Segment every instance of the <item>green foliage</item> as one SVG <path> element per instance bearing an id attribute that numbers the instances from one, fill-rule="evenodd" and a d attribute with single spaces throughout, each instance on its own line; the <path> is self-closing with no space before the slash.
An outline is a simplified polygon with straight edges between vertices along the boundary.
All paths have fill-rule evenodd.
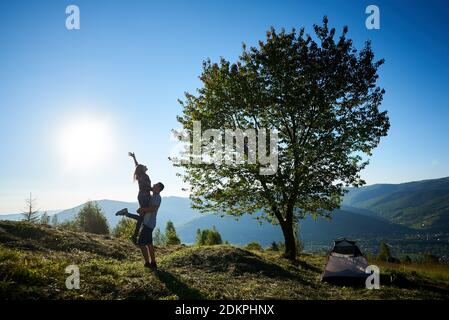
<path id="1" fill-rule="evenodd" d="M 412 258 L 411 260 L 410 256 L 407 255 L 403 258 L 402 263 L 408 264 L 412 263 Z"/>
<path id="2" fill-rule="evenodd" d="M 59 223 L 57 214 L 55 214 L 51 219 L 51 223 L 53 226 L 57 226 L 58 224 Z"/>
<path id="3" fill-rule="evenodd" d="M 217 245 L 222 244 L 222 239 L 220 233 L 217 231 L 215 225 L 211 230 L 209 229 L 200 230 L 200 229 L 197 230 L 196 241 L 196 245 Z"/>
<path id="4" fill-rule="evenodd" d="M 263 249 L 259 243 L 255 241 L 248 243 L 245 247 L 245 249 L 249 250 L 262 251 L 263 251 Z"/>
<path id="5" fill-rule="evenodd" d="M 49 225 L 50 223 L 50 216 L 46 213 L 48 212 L 44 212 L 41 216 L 39 221 L 41 224 L 45 224 Z"/>
<path id="6" fill-rule="evenodd" d="M 169 220 L 167 223 L 165 232 L 166 244 L 169 245 L 179 245 L 181 242 L 176 232 L 173 222 Z"/>
<path id="7" fill-rule="evenodd" d="M 399 261 L 398 259 L 394 258 L 391 254 L 390 248 L 385 242 L 381 242 L 378 255 L 377 254 L 377 259 L 381 261 L 396 263 L 400 262 Z"/>
<path id="8" fill-rule="evenodd" d="M 81 231 L 79 226 L 76 220 L 67 220 L 60 223 L 58 223 L 57 227 L 63 229 L 73 231 Z"/>
<path id="9" fill-rule="evenodd" d="M 304 246 L 303 242 L 299 239 L 298 234 L 295 238 L 295 242 L 297 250 L 295 251 L 297 251 L 297 255 L 299 255 L 302 251 L 303 253 L 304 247 Z"/>
<path id="10" fill-rule="evenodd" d="M 388 132 L 389 124 L 387 113 L 379 109 L 385 91 L 377 86 L 377 71 L 383 60 L 376 61 L 369 41 L 360 51 L 356 51 L 351 40 L 346 37 L 348 31 L 346 26 L 339 37 L 335 37 L 335 29 L 329 28 L 326 16 L 321 26 L 314 26 L 315 38 L 305 34 L 304 29 L 278 32 L 273 28 L 267 32 L 266 40 L 258 42 L 260 46 L 248 49 L 244 46 L 238 61 L 232 63 L 222 58 L 219 63 L 204 62 L 201 76 L 202 86 L 196 95 L 187 93 L 181 104 L 184 112 L 177 119 L 191 137 L 195 121 L 200 121 L 203 131 L 210 128 L 222 129 L 227 128 L 262 133 L 265 129 L 278 132 L 279 140 L 277 157 L 278 165 L 274 175 L 261 174 L 261 169 L 267 169 L 260 161 L 256 164 L 247 162 L 237 165 L 219 165 L 195 161 L 176 161 L 173 165 L 183 167 L 183 178 L 191 187 L 191 198 L 196 209 L 205 212 L 222 212 L 232 215 L 253 214 L 261 211 L 269 221 L 280 224 L 286 243 L 286 256 L 292 259 L 296 258 L 296 252 L 293 225 L 308 214 L 328 216 L 333 209 L 338 208 L 346 186 L 360 186 L 364 184 L 359 173 L 368 163 L 366 158 Z M 248 151 L 255 151 L 252 144 L 246 143 L 243 148 L 234 152 L 248 161 Z M 189 154 L 189 160 L 197 160 L 197 156 Z M 203 144 L 211 145 L 207 140 Z"/>
<path id="11" fill-rule="evenodd" d="M 87 232 L 97 234 L 109 234 L 109 229 L 106 218 L 97 203 L 89 201 L 83 207 L 78 213 L 75 219 L 77 224 L 81 230 Z"/>
<path id="12" fill-rule="evenodd" d="M 166 245 L 167 243 L 167 237 L 161 232 L 159 228 L 156 228 L 153 235 L 153 243 L 158 246 Z"/>
<path id="13" fill-rule="evenodd" d="M 112 233 L 115 237 L 120 238 L 127 238 L 131 237 L 134 233 L 136 222 L 135 220 L 124 218 L 122 218 L 117 224 L 113 230 Z"/>
<path id="14" fill-rule="evenodd" d="M 279 247 L 277 243 L 275 242 L 277 241 L 273 241 L 271 244 L 271 246 L 269 248 L 270 250 L 275 251 L 279 251 Z"/>
<path id="15" fill-rule="evenodd" d="M 439 262 L 439 257 L 435 255 L 427 253 L 426 252 L 423 256 L 422 261 L 423 263 L 428 264 L 438 264 Z"/>

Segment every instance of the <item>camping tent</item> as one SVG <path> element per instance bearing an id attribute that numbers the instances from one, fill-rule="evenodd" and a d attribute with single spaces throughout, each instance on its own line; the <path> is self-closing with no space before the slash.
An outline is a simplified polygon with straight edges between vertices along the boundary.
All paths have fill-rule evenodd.
<path id="1" fill-rule="evenodd" d="M 366 279 L 369 274 L 365 273 L 368 263 L 366 259 L 354 241 L 343 238 L 344 239 L 338 239 L 334 241 L 333 246 L 329 254 L 328 261 L 322 276 L 322 281 L 344 284 L 364 284 Z"/>

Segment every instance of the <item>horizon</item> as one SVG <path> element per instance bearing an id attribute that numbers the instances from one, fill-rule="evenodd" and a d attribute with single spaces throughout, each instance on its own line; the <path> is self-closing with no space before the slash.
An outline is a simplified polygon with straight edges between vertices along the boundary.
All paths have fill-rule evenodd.
<path id="1" fill-rule="evenodd" d="M 125 200 L 117 199 L 104 198 L 100 199 L 90 199 L 80 203 L 64 208 L 41 209 L 38 210 L 39 213 L 50 212 L 50 216 L 66 210 L 70 210 L 79 206 L 81 206 L 88 202 L 92 201 L 93 202 L 110 201 L 136 204 L 139 201 L 135 200 Z M 383 183 L 367 184 L 362 186 L 357 188 L 362 188 L 378 185 L 398 185 L 410 183 L 427 181 L 434 180 L 449 179 L 449 176 L 445 176 L 445 177 L 430 179 L 407 181 L 399 183 Z M 162 198 L 176 198 L 189 199 L 189 196 L 165 195 L 160 194 Z M 5 215 L 17 215 L 22 213 L 20 212 L 8 212 L 6 213 L 0 212 L 0 216 Z M 356 188 L 358 187 L 348 187 L 351 188 Z"/>
<path id="2" fill-rule="evenodd" d="M 132 180 L 133 165 L 126 153 L 134 150 L 139 161 L 149 167 L 149 175 L 153 183 L 163 181 L 166 187 L 161 196 L 189 196 L 181 189 L 187 187 L 175 174 L 180 171 L 167 159 L 176 144 L 170 138 L 170 130 L 179 128 L 176 118 L 182 111 L 176 99 L 183 99 L 183 92 L 194 93 L 199 86 L 202 62 L 209 57 L 214 63 L 221 56 L 233 62 L 240 53 L 242 41 L 252 47 L 265 38 L 265 32 L 273 25 L 277 30 L 305 27 L 307 33 L 327 15 L 338 36 L 345 24 L 349 27 L 348 37 L 354 40 L 354 46 L 360 50 L 365 40 L 371 40 L 376 59 L 385 58 L 385 64 L 379 68 L 379 85 L 387 90 L 380 110 L 387 110 L 391 121 L 391 128 L 370 157 L 370 164 L 360 173 L 367 186 L 378 184 L 396 184 L 449 177 L 449 135 L 447 128 L 449 105 L 446 95 L 449 90 L 449 67 L 446 62 L 449 50 L 445 28 L 449 6 L 444 2 L 426 2 L 376 1 L 381 11 L 381 30 L 367 30 L 365 26 L 365 9 L 370 1 L 348 2 L 323 1 L 318 4 L 299 1 L 240 3 L 237 11 L 235 4 L 223 1 L 186 3 L 179 1 L 166 4 L 137 1 L 130 7 L 121 1 L 105 4 L 99 1 L 76 0 L 81 12 L 81 29 L 68 31 L 65 27 L 65 9 L 69 2 L 55 3 L 51 1 L 0 3 L 0 38 L 7 44 L 0 53 L 0 93 L 2 97 L 0 108 L 0 144 L 3 156 L 0 168 L 0 214 L 12 214 L 24 208 L 26 198 L 31 191 L 39 207 L 58 210 L 53 208 L 71 208 L 90 199 L 123 199 L 127 202 L 137 202 L 137 186 Z"/>

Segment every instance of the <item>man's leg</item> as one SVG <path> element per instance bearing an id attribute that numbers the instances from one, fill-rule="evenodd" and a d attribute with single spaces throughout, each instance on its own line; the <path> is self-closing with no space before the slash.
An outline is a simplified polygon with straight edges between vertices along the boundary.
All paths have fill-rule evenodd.
<path id="1" fill-rule="evenodd" d="M 151 263 L 156 263 L 154 248 L 153 244 L 149 244 L 147 245 L 149 253 L 151 259 Z"/>
<path id="2" fill-rule="evenodd" d="M 137 238 L 142 225 L 143 220 L 139 215 L 139 219 L 136 219 L 136 224 L 133 236 L 132 237 L 134 242 L 137 242 Z"/>
<path id="3" fill-rule="evenodd" d="M 140 247 L 141 251 L 144 258 L 145 264 L 150 264 L 149 258 L 149 254 L 147 245 L 143 245 L 141 246 Z"/>
<path id="4" fill-rule="evenodd" d="M 143 227 L 139 235 L 138 243 L 141 249 L 145 262 L 145 267 L 151 267 L 150 260 L 150 256 L 149 249 L 148 245 L 152 243 L 152 229 L 147 227 L 148 226 L 143 225 Z M 152 256 L 154 257 L 154 252 Z"/>

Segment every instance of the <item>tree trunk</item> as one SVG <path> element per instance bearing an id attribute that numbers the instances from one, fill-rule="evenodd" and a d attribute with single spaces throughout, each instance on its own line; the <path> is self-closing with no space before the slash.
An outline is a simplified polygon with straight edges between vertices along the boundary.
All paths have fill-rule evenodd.
<path id="1" fill-rule="evenodd" d="M 283 221 L 285 222 L 281 222 L 281 227 L 283 232 L 285 243 L 285 251 L 284 255 L 287 259 L 291 260 L 295 260 L 296 258 L 296 253 L 297 251 L 295 238 L 293 228 L 293 223 L 290 222 L 292 221 Z"/>

